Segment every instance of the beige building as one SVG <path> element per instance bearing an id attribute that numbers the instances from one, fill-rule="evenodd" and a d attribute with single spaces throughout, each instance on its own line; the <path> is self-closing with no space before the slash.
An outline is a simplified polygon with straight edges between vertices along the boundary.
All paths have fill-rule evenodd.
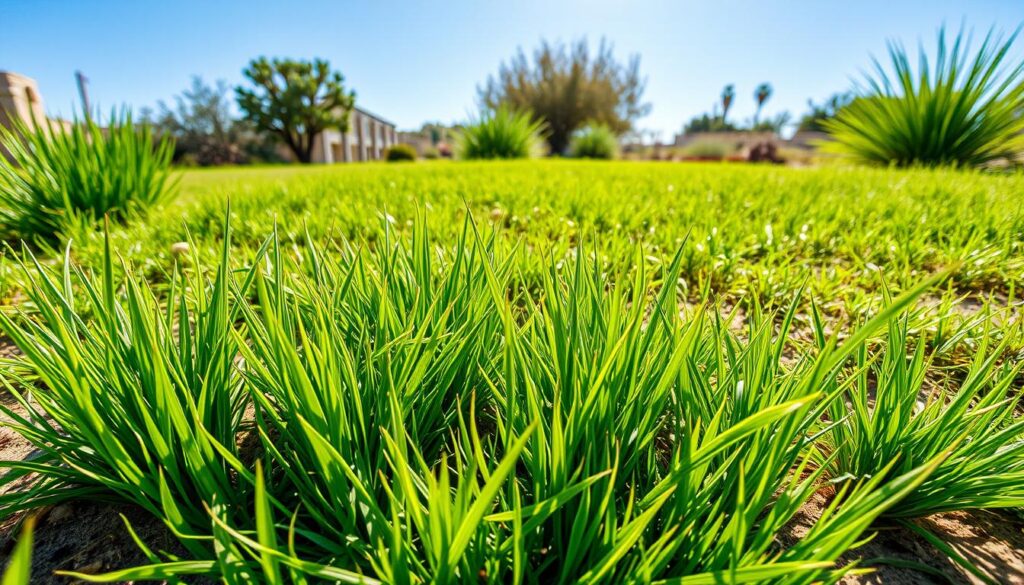
<path id="1" fill-rule="evenodd" d="M 20 120 L 31 127 L 36 123 L 47 120 L 45 111 L 37 83 L 34 79 L 16 73 L 5 71 L 0 71 L 0 125 L 10 128 L 13 120 Z M 64 125 L 64 121 L 54 120 L 53 122 Z"/>
<path id="2" fill-rule="evenodd" d="M 322 132 L 317 138 L 314 145 L 312 161 L 320 163 L 335 163 L 379 160 L 383 158 L 386 150 L 397 143 L 397 132 L 393 123 L 356 106 L 349 116 L 349 130 L 345 134 L 333 129 Z"/>
<path id="3" fill-rule="evenodd" d="M 343 134 L 337 130 L 328 130 L 321 133 L 314 145 L 312 161 L 322 163 L 369 161 L 382 159 L 386 150 L 397 143 L 397 132 L 393 123 L 356 106 L 350 114 L 348 132 Z M 31 126 L 34 120 L 38 121 L 47 120 L 43 102 L 35 80 L 16 73 L 0 71 L 0 125 L 10 127 L 12 119 L 20 119 Z M 68 127 L 70 123 L 60 120 L 49 120 L 53 124 L 57 124 L 62 128 Z"/>

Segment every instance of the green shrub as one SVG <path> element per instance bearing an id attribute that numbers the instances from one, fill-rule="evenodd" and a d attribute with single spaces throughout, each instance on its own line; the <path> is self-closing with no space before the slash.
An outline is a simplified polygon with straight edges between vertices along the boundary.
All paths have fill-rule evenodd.
<path id="1" fill-rule="evenodd" d="M 608 127 L 604 125 L 591 125 L 582 129 L 573 136 L 569 148 L 570 156 L 577 158 L 607 159 L 609 160 L 617 158 L 619 150 L 618 139 L 614 132 Z"/>
<path id="2" fill-rule="evenodd" d="M 715 140 L 698 140 L 684 147 L 682 152 L 684 156 L 701 159 L 720 160 L 725 158 L 735 150 L 732 147 L 724 142 Z"/>
<path id="3" fill-rule="evenodd" d="M 977 166 L 1014 156 L 1021 151 L 1024 128 L 1024 63 L 1007 63 L 1016 34 L 1005 41 L 989 32 L 977 53 L 971 55 L 970 40 L 961 30 L 949 48 L 944 30 L 940 30 L 933 71 L 923 50 L 916 71 L 902 44 L 890 43 L 891 74 L 875 59 L 875 77 L 869 76 L 855 99 L 823 124 L 834 140 L 825 148 L 863 162 L 903 166 L 916 165 L 956 165 Z"/>
<path id="4" fill-rule="evenodd" d="M 389 162 L 416 161 L 417 156 L 416 150 L 411 145 L 405 144 L 396 144 L 385 151 L 385 159 Z"/>
<path id="5" fill-rule="evenodd" d="M 0 156 L 0 229 L 4 237 L 49 238 L 72 225 L 89 224 L 106 216 L 118 219 L 168 199 L 175 192 L 176 180 L 172 179 L 170 165 L 173 154 L 173 142 L 166 137 L 156 141 L 148 124 L 134 125 L 130 112 L 112 113 L 107 127 L 102 128 L 90 118 L 74 123 L 68 131 L 53 122 L 38 123 L 32 128 L 20 121 L 11 129 L 0 128 L 0 142 L 11 154 L 10 160 Z"/>
<path id="6" fill-rule="evenodd" d="M 521 112 L 514 112 L 502 106 L 494 111 L 483 115 L 481 119 L 473 121 L 462 130 L 457 141 L 457 152 L 460 159 L 504 159 L 531 158 L 542 153 L 543 143 L 542 135 L 543 123 L 533 120 L 529 114 Z"/>

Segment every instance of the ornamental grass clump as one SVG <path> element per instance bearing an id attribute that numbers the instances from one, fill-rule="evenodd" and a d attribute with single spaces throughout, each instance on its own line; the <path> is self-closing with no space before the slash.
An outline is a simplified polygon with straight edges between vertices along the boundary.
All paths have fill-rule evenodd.
<path id="1" fill-rule="evenodd" d="M 1016 61 L 1012 51 L 1017 31 L 1006 40 L 990 31 L 976 52 L 972 52 L 970 36 L 960 31 L 949 47 L 944 30 L 940 30 L 933 63 L 922 49 L 918 66 L 914 67 L 905 47 L 894 42 L 888 44 L 892 70 L 888 72 L 878 60 L 874 61 L 875 74 L 867 76 L 865 84 L 857 89 L 856 98 L 823 124 L 833 140 L 825 148 L 861 162 L 901 166 L 920 165 L 929 166 L 944 165 L 977 166 L 1014 160 L 1024 149 L 1024 115 L 1024 61 Z"/>
<path id="2" fill-rule="evenodd" d="M 208 558 L 212 550 L 209 542 L 200 538 L 210 533 L 209 507 L 215 496 L 237 513 L 245 514 L 251 470 L 243 466 L 235 443 L 243 428 L 243 414 L 247 401 L 234 360 L 238 352 L 238 338 L 232 327 L 239 310 L 235 297 L 245 286 L 235 283 L 227 265 L 227 238 L 221 265 L 211 282 L 202 273 L 175 272 L 165 297 L 137 278 L 129 265 L 115 262 L 109 247 L 99 277 L 73 266 L 69 253 L 58 275 L 34 261 L 25 271 L 28 283 L 26 307 L 34 307 L 33 315 L 19 310 L 16 314 L 0 313 L 0 329 L 21 349 L 25 368 L 8 368 L 1 380 L 20 407 L 1 405 L 5 426 L 24 437 L 40 454 L 24 461 L 4 461 L 0 515 L 6 517 L 18 512 L 85 498 L 127 502 L 139 505 L 180 535 L 185 548 L 198 558 Z"/>
<path id="3" fill-rule="evenodd" d="M 608 126 L 599 124 L 587 126 L 574 134 L 569 146 L 569 155 L 575 158 L 585 158 L 610 160 L 618 157 L 619 150 L 618 137 Z"/>
<path id="4" fill-rule="evenodd" d="M 459 132 L 456 143 L 456 155 L 462 159 L 506 159 L 533 158 L 543 153 L 543 123 L 533 119 L 529 113 L 513 111 L 503 106 L 491 112 L 484 113 L 481 118 L 473 121 Z"/>
<path id="5" fill-rule="evenodd" d="M 135 124 L 129 111 L 113 112 L 104 128 L 88 116 L 65 127 L 49 120 L 37 120 L 31 125 L 18 121 L 11 129 L 0 127 L 0 145 L 10 153 L 10 158 L 0 156 L 0 236 L 7 239 L 46 240 L 75 227 L 90 226 L 101 218 L 121 219 L 168 200 L 176 190 L 176 180 L 172 175 L 173 142 L 167 137 L 155 138 L 148 123 Z"/>

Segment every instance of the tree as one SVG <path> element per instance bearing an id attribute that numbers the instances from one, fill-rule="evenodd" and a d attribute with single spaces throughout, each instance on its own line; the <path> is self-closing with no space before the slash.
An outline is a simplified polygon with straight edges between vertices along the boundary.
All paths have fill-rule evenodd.
<path id="1" fill-rule="evenodd" d="M 232 118 L 230 110 L 230 100 L 227 96 L 230 89 L 224 81 L 217 81 L 214 86 L 207 85 L 200 76 L 194 76 L 191 87 L 174 98 L 175 104 L 173 108 L 162 101 L 158 102 L 160 113 L 153 118 L 153 124 L 158 133 L 170 135 L 175 139 L 175 151 L 174 158 L 176 162 L 189 161 L 202 165 L 238 164 L 247 159 L 243 144 L 245 131 L 241 124 Z"/>
<path id="2" fill-rule="evenodd" d="M 851 92 L 834 94 L 820 105 L 816 104 L 811 100 L 808 100 L 809 112 L 802 116 L 798 124 L 797 131 L 808 131 L 825 132 L 824 122 L 835 117 L 840 110 L 850 104 L 853 100 L 853 95 Z"/>
<path id="3" fill-rule="evenodd" d="M 632 129 L 635 121 L 649 112 L 651 106 L 641 101 L 646 82 L 639 73 L 639 56 L 633 54 L 625 65 L 614 58 L 612 46 L 602 39 L 595 54 L 591 53 L 585 37 L 570 46 L 543 41 L 535 52 L 531 63 L 521 49 L 508 63 L 502 63 L 497 76 L 490 76 L 485 85 L 478 89 L 481 105 L 486 109 L 494 110 L 501 106 L 518 111 L 527 111 L 545 123 L 547 140 L 552 154 L 565 154 L 572 133 L 590 123 L 605 125 L 620 135 Z"/>
<path id="4" fill-rule="evenodd" d="M 730 132 L 739 130 L 739 128 L 732 124 L 723 120 L 717 113 L 709 114 L 705 113 L 695 117 L 685 124 L 684 129 L 684 134 L 691 134 L 701 132 Z"/>
<path id="5" fill-rule="evenodd" d="M 755 91 L 755 98 L 757 102 L 757 107 L 754 118 L 754 126 L 758 126 L 761 111 L 765 102 L 769 99 L 772 94 L 772 87 L 768 82 L 758 85 Z"/>
<path id="6" fill-rule="evenodd" d="M 343 86 L 343 76 L 338 72 L 332 72 L 327 61 L 318 59 L 312 61 L 281 59 L 267 60 L 264 56 L 252 61 L 243 73 L 254 87 L 236 87 L 237 102 L 244 114 L 259 130 L 276 135 L 290 148 L 300 162 L 311 163 L 313 146 L 317 136 L 326 129 L 334 128 L 346 133 L 355 98 L 354 92 L 346 92 Z"/>
<path id="7" fill-rule="evenodd" d="M 735 90 L 733 84 L 729 84 L 724 87 L 721 97 L 722 109 L 722 119 L 724 125 L 727 119 L 728 112 L 735 98 Z"/>
<path id="8" fill-rule="evenodd" d="M 792 117 L 788 111 L 779 112 L 775 117 L 770 117 L 764 120 L 754 121 L 747 130 L 754 132 L 772 132 L 779 135 L 785 127 L 789 125 Z"/>

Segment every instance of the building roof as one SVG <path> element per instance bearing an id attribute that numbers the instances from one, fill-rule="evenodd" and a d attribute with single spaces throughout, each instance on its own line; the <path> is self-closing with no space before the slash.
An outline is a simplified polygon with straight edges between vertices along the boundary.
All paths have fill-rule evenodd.
<path id="1" fill-rule="evenodd" d="M 393 127 L 396 124 L 388 120 L 365 109 L 355 105 L 353 109 L 361 114 L 374 119 L 380 122 Z"/>

